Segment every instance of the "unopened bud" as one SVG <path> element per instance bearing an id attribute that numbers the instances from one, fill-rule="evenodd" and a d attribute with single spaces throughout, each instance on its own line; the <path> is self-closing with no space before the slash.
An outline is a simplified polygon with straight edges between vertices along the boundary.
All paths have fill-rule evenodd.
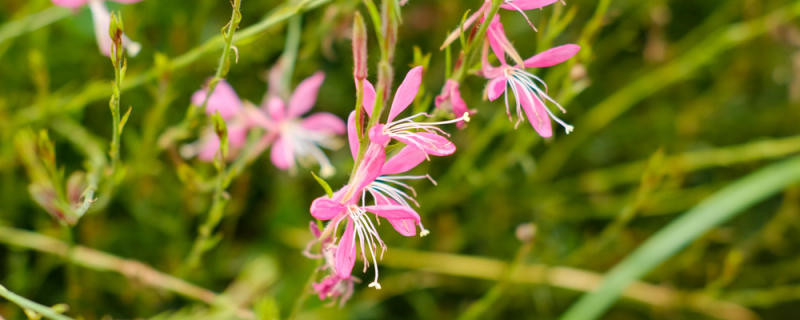
<path id="1" fill-rule="evenodd" d="M 528 243 L 532 241 L 535 237 L 537 229 L 535 225 L 531 223 L 525 223 L 518 226 L 516 230 L 515 234 L 518 239 L 519 240 L 524 243 Z"/>
<path id="2" fill-rule="evenodd" d="M 354 62 L 354 77 L 358 83 L 367 78 L 367 36 L 366 27 L 363 18 L 359 12 L 356 12 L 354 18 L 352 40 L 352 46 Z"/>

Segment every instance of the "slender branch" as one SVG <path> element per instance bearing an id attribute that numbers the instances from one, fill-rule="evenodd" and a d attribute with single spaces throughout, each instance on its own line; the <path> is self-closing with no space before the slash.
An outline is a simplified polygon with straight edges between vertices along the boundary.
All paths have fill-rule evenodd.
<path id="1" fill-rule="evenodd" d="M 195 269 L 199 264 L 203 254 L 212 248 L 217 242 L 212 237 L 213 231 L 224 216 L 224 212 L 227 202 L 225 191 L 225 159 L 227 148 L 227 131 L 223 130 L 222 135 L 218 137 L 220 141 L 220 145 L 215 165 L 217 168 L 217 178 L 211 207 L 207 215 L 206 220 L 200 227 L 198 236 L 193 245 L 190 253 L 187 259 L 187 265 L 188 269 Z M 242 16 L 240 10 L 241 4 L 241 0 L 231 0 L 232 12 L 230 20 L 224 29 L 223 36 L 225 43 L 215 75 L 211 80 L 208 85 L 205 98 L 200 109 L 205 110 L 209 100 L 212 96 L 218 82 L 224 79 L 230 69 L 231 57 L 231 52 L 235 50 L 233 43 L 235 32 L 241 22 Z M 237 61 L 239 52 L 235 52 Z"/>
<path id="2" fill-rule="evenodd" d="M 503 261 L 491 258 L 425 251 L 410 250 L 399 248 L 388 249 L 381 263 L 386 267 L 415 270 L 445 275 L 495 281 L 508 277 L 509 283 L 520 284 L 546 285 L 581 292 L 589 292 L 596 289 L 604 279 L 604 275 L 586 270 L 562 266 L 550 266 L 542 264 L 521 264 L 516 271 L 509 273 L 509 264 Z M 679 308 L 683 306 L 712 317 L 739 320 L 750 320 L 758 318 L 751 310 L 731 302 L 717 299 L 704 293 L 687 292 L 668 287 L 656 285 L 641 281 L 635 281 L 622 293 L 622 297 L 641 303 L 667 309 Z M 286 230 L 281 239 L 289 246 L 300 249 L 304 248 L 308 241 L 309 233 L 302 229 Z"/>
<path id="3" fill-rule="evenodd" d="M 48 307 L 27 299 L 14 293 L 10 291 L 6 288 L 0 284 L 0 295 L 10 301 L 24 309 L 33 311 L 40 315 L 50 319 L 59 320 L 71 320 L 72 318 L 63 315 L 58 313 L 54 310 Z"/>
<path id="4" fill-rule="evenodd" d="M 139 261 L 121 258 L 104 252 L 82 246 L 71 247 L 60 240 L 33 232 L 0 226 L 0 243 L 50 254 L 61 257 L 76 265 L 98 271 L 108 271 L 120 274 L 130 279 L 139 281 L 151 287 L 167 290 L 187 298 L 200 301 L 212 305 L 234 310 L 240 315 L 247 318 L 253 318 L 254 316 L 251 311 L 237 307 L 216 293 L 157 270 Z"/>

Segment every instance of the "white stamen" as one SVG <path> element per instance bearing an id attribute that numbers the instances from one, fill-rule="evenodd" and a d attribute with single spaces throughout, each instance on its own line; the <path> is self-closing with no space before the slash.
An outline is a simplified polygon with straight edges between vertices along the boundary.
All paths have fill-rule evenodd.
<path id="1" fill-rule="evenodd" d="M 567 134 L 571 133 L 575 128 L 561 119 L 557 116 L 546 106 L 542 100 L 550 102 L 556 106 L 564 113 L 567 111 L 557 102 L 548 95 L 546 83 L 540 78 L 522 69 L 514 67 L 506 67 L 505 74 L 507 79 L 507 86 L 511 88 L 512 94 L 515 96 L 518 119 L 514 128 L 522 121 L 523 115 L 520 103 L 521 99 L 528 99 L 534 106 L 533 99 L 539 99 L 545 107 L 545 111 L 548 113 L 548 117 L 562 126 Z M 507 113 L 511 119 L 509 99 L 508 101 L 508 90 L 505 91 L 505 100 Z M 544 87 L 543 91 L 537 83 Z M 533 108 L 533 112 L 537 112 L 537 108 Z M 524 92 L 518 92 L 521 88 Z"/>

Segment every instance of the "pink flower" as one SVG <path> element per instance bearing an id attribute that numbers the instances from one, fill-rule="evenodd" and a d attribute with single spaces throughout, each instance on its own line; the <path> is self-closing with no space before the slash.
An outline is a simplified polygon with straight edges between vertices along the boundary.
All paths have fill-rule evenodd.
<path id="1" fill-rule="evenodd" d="M 338 300 L 341 307 L 352 296 L 354 289 L 354 284 L 355 278 L 351 276 L 345 277 L 340 277 L 337 273 L 327 275 L 321 282 L 312 283 L 312 288 L 318 295 L 321 300 L 329 299 Z"/>
<path id="2" fill-rule="evenodd" d="M 250 122 L 278 135 L 271 149 L 271 160 L 275 166 L 283 170 L 294 170 L 296 163 L 312 159 L 321 165 L 320 175 L 327 177 L 331 175 L 336 171 L 321 148 L 336 149 L 340 144 L 335 136 L 345 133 L 346 129 L 344 122 L 334 114 L 322 112 L 313 114 L 304 118 L 300 117 L 310 111 L 316 101 L 319 89 L 324 79 L 324 73 L 318 72 L 299 84 L 290 98 L 288 104 L 276 96 L 267 97 L 260 111 L 249 114 Z"/>
<path id="3" fill-rule="evenodd" d="M 435 98 L 435 104 L 437 108 L 445 109 L 450 108 L 457 117 L 461 117 L 468 113 L 473 114 L 474 112 L 468 109 L 465 102 L 461 96 L 458 82 L 454 80 L 448 80 L 442 90 L 441 94 Z M 459 121 L 457 124 L 458 128 L 463 128 L 465 123 L 464 121 Z"/>
<path id="4" fill-rule="evenodd" d="M 241 113 L 243 106 L 242 102 L 232 87 L 224 80 L 220 80 L 216 86 L 213 93 L 207 102 L 205 111 L 209 116 L 218 112 L 223 119 L 230 120 L 234 118 L 237 114 Z M 196 91 L 192 96 L 191 99 L 192 104 L 196 106 L 202 106 L 206 98 L 206 89 Z"/>
<path id="5" fill-rule="evenodd" d="M 448 134 L 437 126 L 462 121 L 469 121 L 469 114 L 465 113 L 455 120 L 438 122 L 419 122 L 412 120 L 427 114 L 421 113 L 395 120 L 397 116 L 401 113 L 414 101 L 422 81 L 422 67 L 415 67 L 409 71 L 404 80 L 398 88 L 393 100 L 386 123 L 374 126 L 369 133 L 371 141 L 385 146 L 393 139 L 408 145 L 412 145 L 424 151 L 426 155 L 446 156 L 455 152 L 456 146 L 447 138 Z M 370 117 L 375 102 L 376 94 L 373 86 L 365 79 L 364 84 L 364 97 L 363 106 Z"/>
<path id="6" fill-rule="evenodd" d="M 499 7 L 506 10 L 515 10 L 522 14 L 526 21 L 532 29 L 537 30 L 524 11 L 528 10 L 539 9 L 552 4 L 560 0 L 505 0 L 503 4 Z M 461 33 L 465 31 L 474 23 L 479 20 L 482 22 L 486 20 L 488 14 L 491 7 L 491 0 L 485 0 L 481 7 L 466 19 L 458 29 L 449 34 L 440 49 L 443 49 L 457 39 Z"/>
<path id="7" fill-rule="evenodd" d="M 533 24 L 524 12 L 526 10 L 539 9 L 559 1 L 560 0 L 505 0 L 503 4 L 500 7 L 507 10 L 515 10 L 522 14 L 531 28 L 537 30 Z M 487 1 L 487 3 L 491 1 Z"/>
<path id="8" fill-rule="evenodd" d="M 375 270 L 375 280 L 368 286 L 380 289 L 377 263 L 378 257 L 377 248 L 381 247 L 381 256 L 386 247 L 368 213 L 372 213 L 379 217 L 386 218 L 399 233 L 405 236 L 412 236 L 416 234 L 416 225 L 422 229 L 421 236 L 428 233 L 422 226 L 419 215 L 409 206 L 391 201 L 391 196 L 376 196 L 374 205 L 366 205 L 365 200 L 366 192 L 382 194 L 373 184 L 384 171 L 383 154 L 367 151 L 363 162 L 359 169 L 364 171 L 357 180 L 336 192 L 332 199 L 324 196 L 313 201 L 310 210 L 313 217 L 323 221 L 331 221 L 326 228 L 335 235 L 338 227 L 342 222 L 346 223 L 344 232 L 335 247 L 333 254 L 335 275 L 341 279 L 349 279 L 354 266 L 357 252 L 357 243 L 360 250 L 365 272 L 371 260 Z M 371 144 L 369 148 L 373 148 L 383 149 L 375 144 Z M 390 162 L 385 162 L 386 167 L 390 168 Z"/>
<path id="9" fill-rule="evenodd" d="M 334 301 L 338 299 L 341 306 L 352 296 L 354 289 L 354 282 L 358 279 L 352 276 L 344 277 L 340 277 L 335 271 L 335 256 L 336 246 L 332 244 L 333 239 L 328 235 L 322 235 L 322 231 L 318 228 L 316 223 L 310 221 L 310 229 L 316 240 L 321 244 L 322 250 L 322 254 L 318 256 L 309 253 L 310 246 L 313 242 L 309 244 L 304 253 L 311 258 L 320 258 L 324 259 L 324 264 L 319 268 L 323 271 L 331 271 L 331 273 L 318 282 L 312 284 L 312 288 L 318 295 L 320 300 L 331 299 Z"/>
<path id="10" fill-rule="evenodd" d="M 516 113 L 518 117 L 517 125 L 522 121 L 524 112 L 533 127 L 539 135 L 546 138 L 552 136 L 551 118 L 565 128 L 566 133 L 570 133 L 574 128 L 559 118 L 546 107 L 544 101 L 548 101 L 558 107 L 562 112 L 566 112 L 558 103 L 547 94 L 547 86 L 540 78 L 525 70 L 525 68 L 538 68 L 547 67 L 559 64 L 574 56 L 581 49 L 578 45 L 568 44 L 546 50 L 523 61 L 519 61 L 513 66 L 507 63 L 505 55 L 511 55 L 516 60 L 522 60 L 510 44 L 504 33 L 503 26 L 496 16 L 491 23 L 488 34 L 489 45 L 501 64 L 498 68 L 493 66 L 488 62 L 488 47 L 484 45 L 482 71 L 483 76 L 490 80 L 487 86 L 488 97 L 492 102 L 502 94 L 505 94 L 506 111 L 511 119 L 511 116 L 507 87 L 510 89 L 516 100 Z"/>
<path id="11" fill-rule="evenodd" d="M 205 111 L 209 116 L 218 113 L 225 120 L 228 133 L 228 140 L 231 151 L 234 153 L 239 149 L 244 146 L 250 126 L 243 110 L 254 107 L 245 107 L 232 87 L 226 81 L 221 80 L 208 100 Z M 199 141 L 182 147 L 181 152 L 182 156 L 188 158 L 196 156 L 202 161 L 211 162 L 219 151 L 220 141 L 217 135 L 210 125 L 203 132 Z M 205 88 L 194 93 L 192 97 L 192 104 L 198 106 L 202 106 L 207 94 Z"/>
<path id="12" fill-rule="evenodd" d="M 357 253 L 360 250 L 365 272 L 371 260 L 375 270 L 375 280 L 368 286 L 380 289 L 377 263 L 379 246 L 382 252 L 387 248 L 368 213 L 372 213 L 379 217 L 386 218 L 396 231 L 404 236 L 413 236 L 417 234 L 417 225 L 421 236 L 428 234 L 417 212 L 410 206 L 409 202 L 417 204 L 413 197 L 408 195 L 401 189 L 414 190 L 403 182 L 404 180 L 425 178 L 429 176 L 396 175 L 412 169 L 425 160 L 426 155 L 424 151 L 413 145 L 407 145 L 387 161 L 383 144 L 371 142 L 350 183 L 338 191 L 330 198 L 324 196 L 316 199 L 311 205 L 310 212 L 317 219 L 330 222 L 322 232 L 316 231 L 312 226 L 312 232 L 322 245 L 323 256 L 327 261 L 331 260 L 333 274 L 314 287 L 321 297 L 327 296 L 332 288 L 339 288 L 338 292 L 352 284 L 349 280 L 355 261 Z M 359 152 L 359 143 L 356 131 L 354 113 L 351 114 L 348 120 L 348 136 L 352 157 L 356 158 Z M 347 223 L 344 232 L 337 244 L 333 244 L 328 237 L 337 233 L 338 226 L 343 222 Z M 373 204 L 367 206 L 366 195 L 372 196 Z"/>
<path id="13" fill-rule="evenodd" d="M 51 0 L 56 5 L 72 9 L 77 9 L 88 3 L 93 18 L 95 34 L 98 46 L 103 55 L 109 56 L 112 44 L 112 40 L 109 35 L 110 19 L 110 13 L 105 5 L 103 0 Z M 131 57 L 136 56 L 141 48 L 140 44 L 131 40 L 123 34 L 122 39 L 123 45 Z M 138 2 L 143 0 L 112 0 L 116 2 L 128 4 Z"/>

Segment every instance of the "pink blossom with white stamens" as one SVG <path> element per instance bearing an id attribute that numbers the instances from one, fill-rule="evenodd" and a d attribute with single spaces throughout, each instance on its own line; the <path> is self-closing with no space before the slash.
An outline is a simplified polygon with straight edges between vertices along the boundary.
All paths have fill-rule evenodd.
<path id="1" fill-rule="evenodd" d="M 399 119 L 395 118 L 401 113 L 414 101 L 422 81 L 422 67 L 415 67 L 409 71 L 404 80 L 398 88 L 391 105 L 386 123 L 377 125 L 370 129 L 369 135 L 371 140 L 376 143 L 386 145 L 393 139 L 408 145 L 413 145 L 424 151 L 426 155 L 445 156 L 455 153 L 456 147 L 448 138 L 449 134 L 443 131 L 439 126 L 464 121 L 469 121 L 469 113 L 464 113 L 458 118 L 453 120 L 434 122 L 419 122 L 414 120 L 420 117 L 429 116 L 424 113 L 415 114 L 411 116 Z M 364 83 L 364 95 L 363 106 L 370 117 L 375 102 L 376 94 L 373 86 L 366 79 Z"/>
<path id="2" fill-rule="evenodd" d="M 271 151 L 271 162 L 280 169 L 294 171 L 297 162 L 306 162 L 310 160 L 321 165 L 320 174 L 325 177 L 330 176 L 336 171 L 321 148 L 336 149 L 341 145 L 336 136 L 344 133 L 346 129 L 343 121 L 333 114 L 324 112 L 314 113 L 304 118 L 300 117 L 309 112 L 315 103 L 319 89 L 324 79 L 324 73 L 318 72 L 300 83 L 287 102 L 276 96 L 267 97 L 260 110 L 249 115 L 249 119 L 254 125 L 262 127 L 272 134 L 276 134 L 276 138 Z"/>
<path id="3" fill-rule="evenodd" d="M 511 45 L 506 36 L 499 18 L 495 17 L 491 23 L 487 35 L 489 44 L 484 46 L 482 57 L 482 75 L 488 79 L 487 93 L 489 100 L 493 101 L 504 93 L 507 114 L 511 117 L 511 113 L 508 93 L 509 89 L 515 98 L 516 104 L 517 125 L 523 120 L 523 111 L 533 127 L 539 135 L 546 138 L 552 136 L 551 119 L 561 125 L 568 135 L 574 128 L 559 118 L 547 108 L 545 101 L 557 106 L 562 112 L 566 112 L 562 106 L 548 95 L 546 84 L 540 78 L 525 70 L 525 68 L 538 68 L 547 67 L 559 64 L 574 56 L 579 51 L 580 47 L 574 44 L 564 45 L 547 50 L 522 61 L 518 61 L 516 65 L 510 65 L 506 60 L 506 54 L 517 60 L 522 60 Z M 490 65 L 488 58 L 489 47 L 494 52 L 501 65 L 497 67 Z"/>
<path id="4" fill-rule="evenodd" d="M 110 13 L 103 0 L 51 0 L 55 5 L 72 9 L 77 9 L 88 4 L 90 10 L 92 14 L 95 34 L 97 43 L 102 55 L 109 56 L 112 44 L 112 40 L 109 35 L 110 19 Z M 122 36 L 122 43 L 130 57 L 136 56 L 141 49 L 141 45 L 131 40 L 124 34 Z M 143 0 L 112 0 L 116 2 L 128 4 L 139 2 Z"/>
<path id="5" fill-rule="evenodd" d="M 210 116 L 218 113 L 226 123 L 228 135 L 227 136 L 231 154 L 235 154 L 245 143 L 248 131 L 251 127 L 247 119 L 245 110 L 254 108 L 255 107 L 245 105 L 240 99 L 232 87 L 225 80 L 221 80 L 216 86 L 214 91 L 208 99 L 206 104 L 205 113 Z M 180 151 L 182 155 L 187 158 L 196 157 L 201 160 L 207 162 L 213 161 L 219 150 L 220 142 L 218 137 L 211 125 L 203 130 L 200 139 L 196 142 L 182 146 Z M 192 97 L 192 104 L 196 106 L 201 106 L 204 102 L 207 96 L 206 89 L 195 91 Z"/>
<path id="6" fill-rule="evenodd" d="M 451 110 L 457 117 L 461 117 L 465 114 L 474 114 L 475 111 L 469 110 L 461 95 L 458 82 L 449 78 L 444 86 L 440 95 L 435 98 L 435 104 L 437 108 Z M 466 122 L 464 121 L 459 121 L 456 126 L 460 129 L 464 127 Z"/>

